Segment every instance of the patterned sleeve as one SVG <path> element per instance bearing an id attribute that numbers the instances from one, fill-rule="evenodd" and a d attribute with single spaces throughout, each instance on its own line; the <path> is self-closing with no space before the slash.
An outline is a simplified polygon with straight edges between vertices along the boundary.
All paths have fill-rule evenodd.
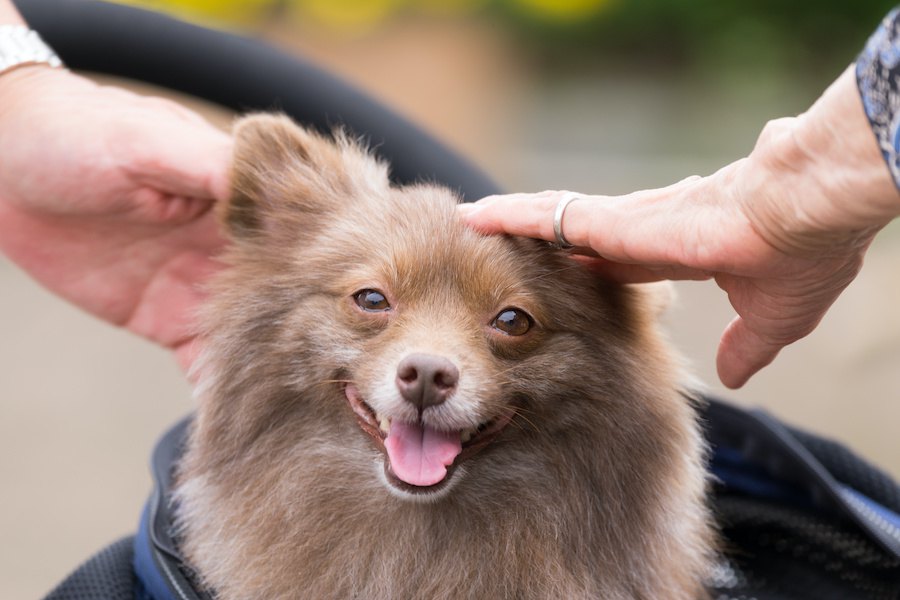
<path id="1" fill-rule="evenodd" d="M 900 188 L 900 8 L 896 8 L 886 16 L 878 29 L 869 39 L 864 49 L 856 60 L 856 78 L 865 111 L 882 153 L 896 185 Z"/>

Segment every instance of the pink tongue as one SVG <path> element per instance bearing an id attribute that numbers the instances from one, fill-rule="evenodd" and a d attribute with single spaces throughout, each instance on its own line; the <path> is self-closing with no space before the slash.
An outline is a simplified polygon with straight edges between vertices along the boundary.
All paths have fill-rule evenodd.
<path id="1" fill-rule="evenodd" d="M 461 451 L 460 432 L 441 432 L 420 424 L 413 424 L 396 421 L 391 423 L 390 431 L 384 443 L 387 451 L 393 473 L 401 480 L 411 485 L 420 486 L 431 486 L 445 479 L 447 468 Z"/>

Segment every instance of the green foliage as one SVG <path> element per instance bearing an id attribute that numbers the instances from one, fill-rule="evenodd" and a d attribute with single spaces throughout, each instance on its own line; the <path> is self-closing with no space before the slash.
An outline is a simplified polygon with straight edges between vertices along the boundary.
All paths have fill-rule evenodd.
<path id="1" fill-rule="evenodd" d="M 629 63 L 654 62 L 666 65 L 721 69 L 722 64 L 743 69 L 793 72 L 833 71 L 852 61 L 883 15 L 894 6 L 889 0 L 759 0 L 740 2 L 721 0 L 119 0 L 199 18 L 245 25 L 275 14 L 294 14 L 321 27 L 358 32 L 375 29 L 391 18 L 412 14 L 434 18 L 491 18 L 497 25 L 520 34 L 524 51 L 532 50 L 556 67 L 606 59 Z"/>
<path id="2" fill-rule="evenodd" d="M 733 2 L 718 0 L 611 0 L 601 4 L 594 13 L 576 21 L 543 18 L 539 11 L 523 10 L 520 0 L 495 0 L 491 6 L 496 16 L 509 21 L 532 41 L 554 49 L 558 58 L 588 53 L 595 57 L 598 53 L 641 60 L 715 67 L 723 64 L 760 69 L 834 69 L 852 61 L 880 20 L 895 4 L 886 0 L 758 0 L 751 2 Z"/>

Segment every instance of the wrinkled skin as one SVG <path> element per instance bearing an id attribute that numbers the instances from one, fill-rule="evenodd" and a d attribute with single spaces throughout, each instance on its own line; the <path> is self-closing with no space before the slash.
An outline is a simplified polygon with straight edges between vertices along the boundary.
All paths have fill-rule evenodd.
<path id="1" fill-rule="evenodd" d="M 120 89 L 105 87 L 63 70 L 33 65 L 0 76 L 0 249 L 49 290 L 98 317 L 132 331 L 177 352 L 182 365 L 188 366 L 193 357 L 191 321 L 202 296 L 200 286 L 217 267 L 212 257 L 223 245 L 210 208 L 215 200 L 227 195 L 231 139 L 193 112 L 163 99 L 142 97 Z"/>
<path id="2" fill-rule="evenodd" d="M 752 153 L 707 177 L 692 177 L 669 187 L 616 197 L 586 195 L 570 204 L 564 216 L 564 235 L 576 247 L 577 258 L 602 275 L 624 282 L 652 281 L 662 279 L 713 279 L 726 293 L 737 315 L 722 334 L 717 361 L 718 373 L 725 386 L 738 387 L 775 358 L 781 348 L 809 334 L 861 268 L 865 252 L 877 232 L 900 212 L 900 197 L 883 160 L 864 114 L 851 67 L 832 85 L 811 109 L 799 117 L 774 120 L 765 127 Z M 554 241 L 553 215 L 563 191 L 489 197 L 470 207 L 460 207 L 470 224 L 483 232 L 504 232 Z"/>

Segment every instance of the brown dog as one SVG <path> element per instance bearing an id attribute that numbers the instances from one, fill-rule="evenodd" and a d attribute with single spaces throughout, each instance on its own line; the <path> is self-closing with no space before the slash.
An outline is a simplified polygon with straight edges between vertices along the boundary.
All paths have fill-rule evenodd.
<path id="1" fill-rule="evenodd" d="M 226 257 L 229 269 L 217 280 L 206 320 L 207 354 L 200 367 L 199 408 L 188 452 L 181 466 L 177 496 L 181 542 L 188 561 L 219 600 L 322 598 L 397 599 L 521 598 L 686 600 L 700 597 L 712 539 L 704 497 L 703 447 L 690 403 L 679 390 L 680 372 L 655 330 L 652 304 L 640 290 L 599 281 L 559 252 L 535 240 L 480 236 L 456 219 L 454 194 L 437 186 L 390 187 L 386 167 L 344 136 L 333 142 L 299 128 L 284 117 L 256 116 L 237 125 L 233 196 L 222 213 L 233 244 Z"/>

